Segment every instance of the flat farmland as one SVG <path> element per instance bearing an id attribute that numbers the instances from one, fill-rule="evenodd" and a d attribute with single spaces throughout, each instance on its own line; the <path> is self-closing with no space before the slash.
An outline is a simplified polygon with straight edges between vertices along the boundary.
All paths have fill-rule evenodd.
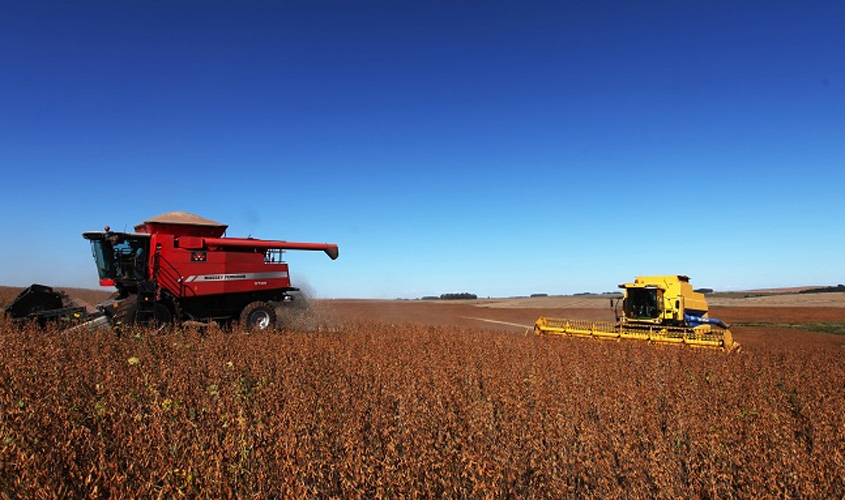
<path id="1" fill-rule="evenodd" d="M 604 320 L 613 318 L 607 299 L 575 299 L 556 305 L 532 299 L 487 300 L 466 302 L 424 301 L 315 300 L 311 327 L 252 334 L 240 329 L 183 327 L 159 330 L 73 332 L 0 322 L 0 498 L 233 498 L 842 498 L 845 494 L 845 336 L 815 332 L 819 325 L 845 322 L 845 306 L 768 307 L 739 305 L 714 307 L 713 315 L 732 323 L 743 352 L 733 353 L 631 342 L 541 337 L 525 333 L 539 315 Z"/>
<path id="2" fill-rule="evenodd" d="M 351 318 L 376 320 L 395 324 L 408 323 L 423 325 L 451 325 L 472 328 L 480 328 L 513 333 L 522 333 L 531 328 L 538 317 L 545 316 L 597 321 L 614 321 L 614 314 L 608 298 L 594 297 L 548 297 L 517 299 L 490 299 L 467 301 L 437 301 L 365 300 L 348 299 L 319 301 L 316 308 L 321 316 L 337 319 Z M 845 294 L 831 293 L 746 298 L 742 299 L 717 299 L 712 301 L 710 316 L 719 318 L 732 325 L 733 338 L 747 349 L 766 351 L 772 344 L 793 343 L 839 348 L 845 345 L 845 336 L 812 331 L 821 324 L 845 325 Z M 794 304 L 783 306 L 770 304 Z"/>

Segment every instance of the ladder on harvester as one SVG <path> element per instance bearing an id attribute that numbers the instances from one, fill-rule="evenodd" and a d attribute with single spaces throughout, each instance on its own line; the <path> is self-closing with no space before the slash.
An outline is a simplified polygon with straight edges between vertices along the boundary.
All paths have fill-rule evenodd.
<path id="1" fill-rule="evenodd" d="M 135 321 L 141 324 L 152 324 L 155 320 L 156 290 L 154 285 L 144 285 L 138 287 L 137 304 L 137 309 Z"/>

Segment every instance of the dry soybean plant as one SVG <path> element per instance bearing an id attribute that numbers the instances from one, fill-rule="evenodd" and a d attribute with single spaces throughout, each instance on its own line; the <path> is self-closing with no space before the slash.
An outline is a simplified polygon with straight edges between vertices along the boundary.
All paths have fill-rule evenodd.
<path id="1" fill-rule="evenodd" d="M 319 332 L 276 331 L 257 335 L 234 329 L 108 332 L 45 331 L 0 320 L 0 498 L 273 497 L 277 498 L 840 498 L 844 497 L 845 351 L 777 348 L 734 355 L 689 349 L 576 339 L 548 338 L 480 330 L 353 321 Z"/>

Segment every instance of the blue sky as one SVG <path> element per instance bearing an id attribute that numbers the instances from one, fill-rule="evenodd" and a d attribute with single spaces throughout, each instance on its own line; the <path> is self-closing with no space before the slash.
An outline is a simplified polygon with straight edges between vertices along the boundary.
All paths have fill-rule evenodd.
<path id="1" fill-rule="evenodd" d="M 24 286 L 32 282 L 96 288 L 97 280 L 90 249 L 79 233 L 108 225 L 119 230 L 166 211 L 183 210 L 229 224 L 229 236 L 339 243 L 341 258 L 333 262 L 318 253 L 288 252 L 293 280 L 323 297 L 409 297 L 463 291 L 492 296 L 612 290 L 617 284 L 645 274 L 689 274 L 695 286 L 736 289 L 845 282 L 845 210 L 842 203 L 845 169 L 845 4 L 839 2 L 537 2 L 533 1 L 15 2 L 0 0 L 0 233 L 0 284 Z"/>

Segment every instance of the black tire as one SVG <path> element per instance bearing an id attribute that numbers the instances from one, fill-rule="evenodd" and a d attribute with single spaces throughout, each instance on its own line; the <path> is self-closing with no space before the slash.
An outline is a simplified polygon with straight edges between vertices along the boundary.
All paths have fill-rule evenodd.
<path id="1" fill-rule="evenodd" d="M 249 304 L 242 310 L 240 317 L 240 323 L 249 330 L 254 331 L 261 331 L 275 326 L 277 317 L 275 306 L 267 302 L 261 301 L 257 301 Z"/>
<path id="2" fill-rule="evenodd" d="M 154 307 L 154 324 L 158 326 L 173 323 L 173 314 L 170 309 L 164 304 L 160 302 L 157 302 Z"/>

